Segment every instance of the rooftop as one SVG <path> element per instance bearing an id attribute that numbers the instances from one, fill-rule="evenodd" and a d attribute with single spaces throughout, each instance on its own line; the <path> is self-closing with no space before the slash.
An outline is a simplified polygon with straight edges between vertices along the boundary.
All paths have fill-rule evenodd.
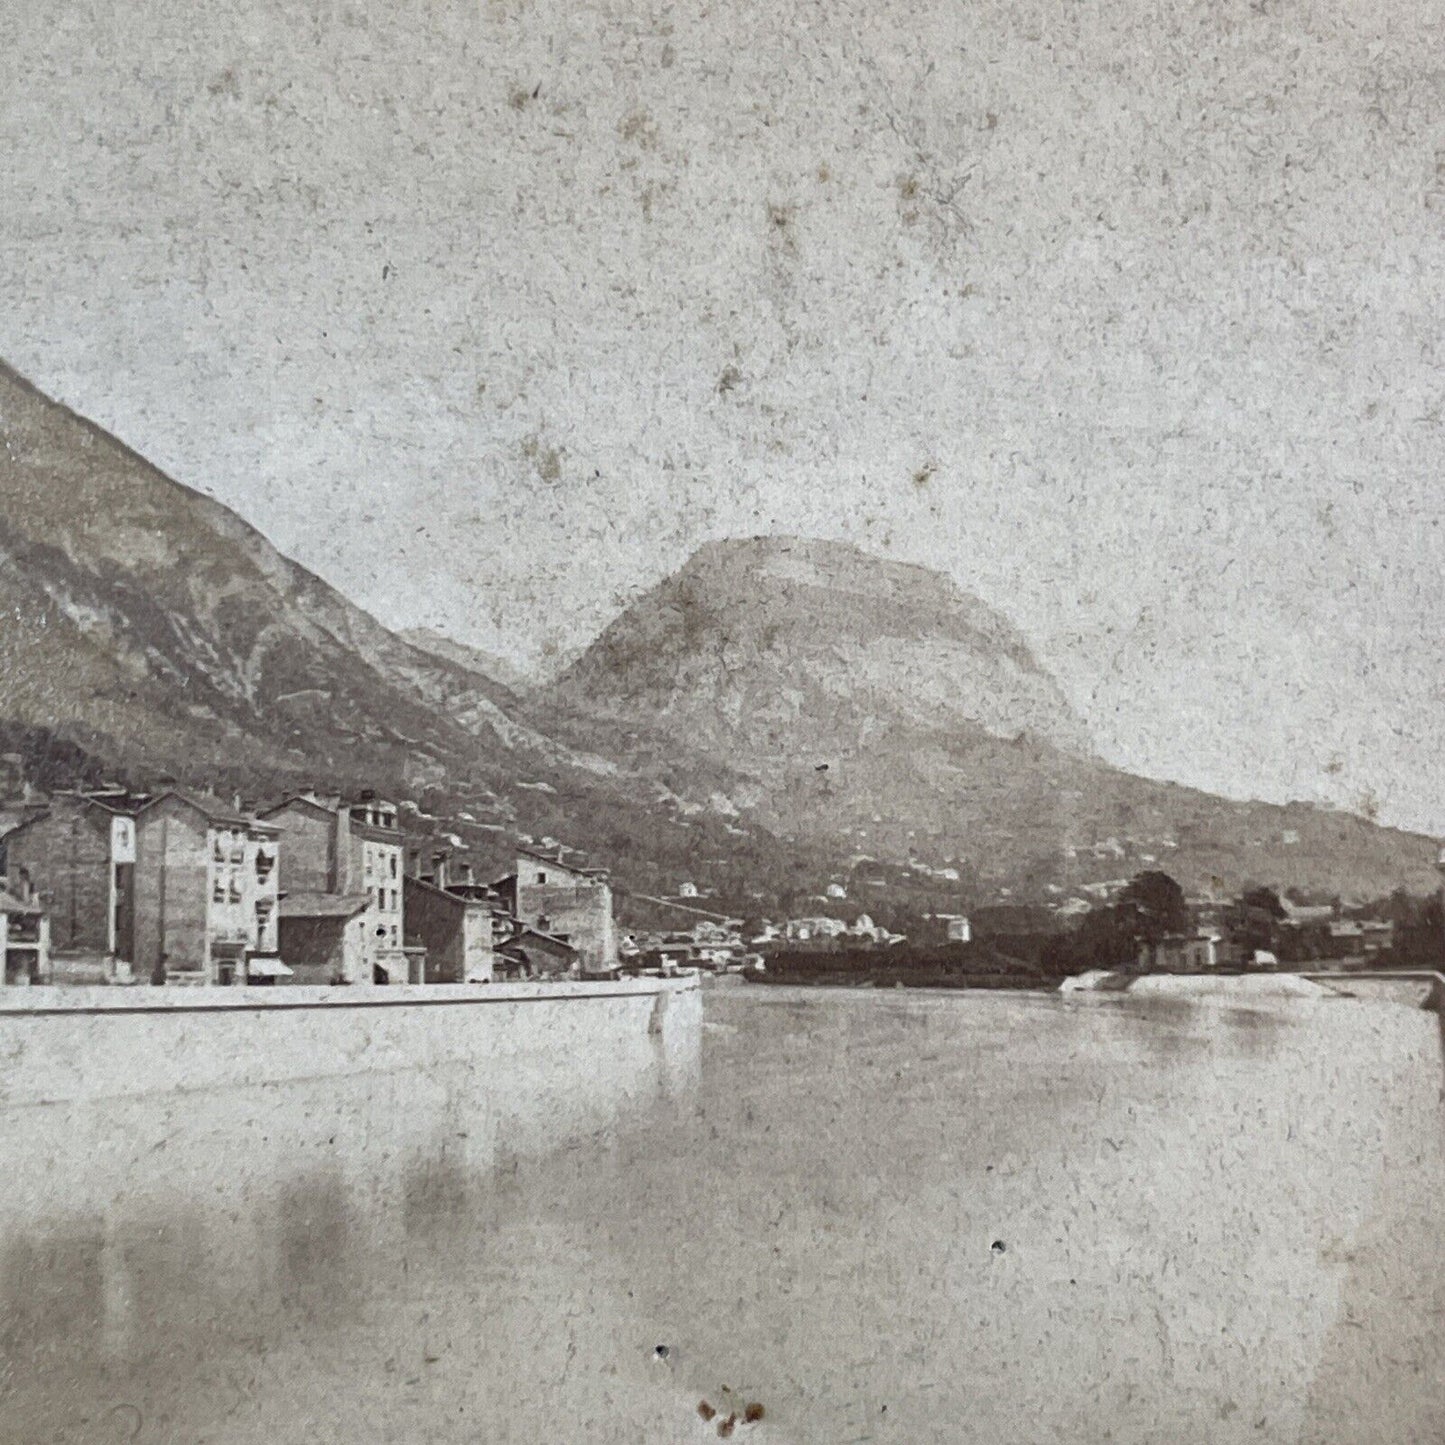
<path id="1" fill-rule="evenodd" d="M 559 845 L 552 849 L 528 844 L 519 844 L 517 850 L 520 856 L 557 866 L 579 875 L 591 877 L 606 877 L 606 870 L 585 865 L 578 851 Z"/>
<path id="2" fill-rule="evenodd" d="M 338 894 L 319 892 L 296 892 L 284 895 L 279 901 L 279 917 L 284 918 L 349 918 L 365 910 L 370 901 L 369 894 Z"/>

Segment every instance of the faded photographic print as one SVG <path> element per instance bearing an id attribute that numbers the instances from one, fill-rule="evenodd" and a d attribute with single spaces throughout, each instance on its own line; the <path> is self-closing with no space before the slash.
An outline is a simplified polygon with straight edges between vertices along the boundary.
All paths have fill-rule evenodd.
<path id="1" fill-rule="evenodd" d="M 7 1 L 0 33 L 0 1445 L 1437 1445 L 1444 1440 L 1445 534 L 1445 13 L 1437 1 L 745 0 L 250 0 Z"/>

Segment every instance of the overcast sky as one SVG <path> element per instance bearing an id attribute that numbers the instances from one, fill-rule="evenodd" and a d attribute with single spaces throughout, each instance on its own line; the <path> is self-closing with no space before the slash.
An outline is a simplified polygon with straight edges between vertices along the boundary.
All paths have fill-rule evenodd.
<path id="1" fill-rule="evenodd" d="M 428 624 L 526 663 L 575 648 L 706 538 L 763 531 L 821 534 L 943 569 L 1019 623 L 1087 720 L 1106 756 L 1138 770 L 1241 795 L 1327 799 L 1445 831 L 1445 608 L 1440 475 L 1445 449 L 1445 32 L 1440 5 L 1371 0 L 1046 3 L 589 4 L 582 0 L 196 6 L 192 0 L 81 0 L 53 9 L 19 1 L 0 10 L 0 135 L 7 160 L 0 214 L 0 355 L 186 482 L 219 498 L 391 625 Z"/>

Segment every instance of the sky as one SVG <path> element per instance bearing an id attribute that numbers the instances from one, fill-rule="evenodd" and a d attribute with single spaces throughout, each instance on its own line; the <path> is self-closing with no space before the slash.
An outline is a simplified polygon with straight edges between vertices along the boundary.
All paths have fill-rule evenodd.
<path id="1" fill-rule="evenodd" d="M 535 669 L 568 655 L 708 538 L 766 533 L 824 535 L 942 570 L 1018 623 L 1115 763 L 1237 796 L 1316 799 L 1445 834 L 1445 551 L 1439 507 L 1445 427 L 1445 16 L 1439 3 L 1309 0 L 901 3 L 897 0 L 692 4 L 424 0 L 196 7 L 188 0 L 76 0 L 41 19 L 30 4 L 0 9 L 0 356 L 184 481 L 224 502 L 389 625 L 428 625 Z"/>

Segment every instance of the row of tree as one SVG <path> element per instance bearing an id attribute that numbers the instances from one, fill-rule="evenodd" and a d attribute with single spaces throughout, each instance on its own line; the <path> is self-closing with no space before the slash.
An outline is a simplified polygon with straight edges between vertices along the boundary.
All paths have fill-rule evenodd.
<path id="1" fill-rule="evenodd" d="M 1125 966 L 1135 963 L 1144 945 L 1194 931 L 1195 923 L 1180 886 L 1166 874 L 1154 871 L 1137 874 L 1113 903 L 1091 910 L 1072 934 L 1060 935 L 1045 948 L 1044 959 L 1053 969 L 1072 971 Z M 1294 921 L 1279 894 L 1266 886 L 1246 888 L 1227 911 L 1229 940 L 1247 957 L 1257 950 L 1270 952 L 1283 963 L 1322 961 L 1339 956 L 1341 946 L 1326 920 Z M 1387 898 L 1353 911 L 1354 917 L 1392 923 L 1392 943 L 1380 962 L 1398 966 L 1440 966 L 1445 963 L 1445 903 L 1439 893 L 1420 898 L 1400 888 Z"/>

